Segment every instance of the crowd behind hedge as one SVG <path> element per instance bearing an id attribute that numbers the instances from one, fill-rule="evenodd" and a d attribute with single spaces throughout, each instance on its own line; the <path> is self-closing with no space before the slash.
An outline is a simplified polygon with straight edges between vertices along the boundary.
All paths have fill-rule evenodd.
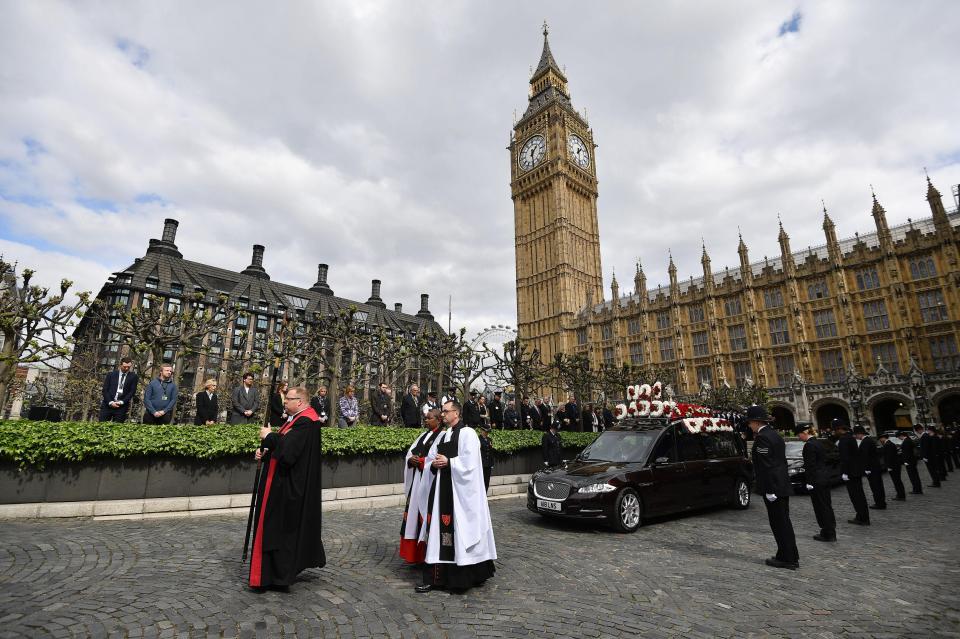
<path id="1" fill-rule="evenodd" d="M 258 424 L 220 424 L 202 427 L 183 425 L 145 425 L 137 423 L 53 422 L 17 420 L 0 422 L 0 462 L 13 463 L 22 468 L 32 467 L 41 468 L 49 463 L 160 457 L 171 458 L 212 459 L 252 454 L 258 444 Z M 380 455 L 405 452 L 421 430 L 414 428 L 389 428 L 361 426 L 348 429 L 322 428 L 322 454 L 331 456 Z M 495 451 L 508 454 L 527 449 L 540 448 L 542 432 L 527 430 L 499 430 L 493 432 L 491 437 Z M 598 435 L 592 432 L 560 432 L 564 447 L 584 448 Z"/>

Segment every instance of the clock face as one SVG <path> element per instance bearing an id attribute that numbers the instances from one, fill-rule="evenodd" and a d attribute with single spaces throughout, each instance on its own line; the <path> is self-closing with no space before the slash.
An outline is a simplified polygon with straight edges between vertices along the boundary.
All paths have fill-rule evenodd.
<path id="1" fill-rule="evenodd" d="M 533 136 L 526 141 L 521 150 L 518 157 L 518 162 L 521 169 L 525 170 L 529 170 L 541 162 L 545 156 L 546 150 L 546 145 L 544 137 L 538 134 Z"/>
<path id="2" fill-rule="evenodd" d="M 581 138 L 574 134 L 570 134 L 568 140 L 568 149 L 571 159 L 578 165 L 583 168 L 588 168 L 590 161 L 589 153 L 585 143 Z"/>

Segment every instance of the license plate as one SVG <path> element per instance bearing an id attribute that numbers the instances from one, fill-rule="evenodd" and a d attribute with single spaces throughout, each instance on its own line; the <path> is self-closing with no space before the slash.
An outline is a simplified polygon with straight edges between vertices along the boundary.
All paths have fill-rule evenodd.
<path id="1" fill-rule="evenodd" d="M 538 499 L 537 502 L 537 507 L 541 509 L 555 511 L 561 511 L 561 502 L 546 501 L 548 500 Z"/>

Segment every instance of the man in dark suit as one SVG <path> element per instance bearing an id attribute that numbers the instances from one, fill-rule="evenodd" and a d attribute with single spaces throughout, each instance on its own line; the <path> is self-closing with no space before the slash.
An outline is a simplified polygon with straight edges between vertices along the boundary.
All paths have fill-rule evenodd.
<path id="1" fill-rule="evenodd" d="M 137 374 L 131 371 L 132 365 L 132 359 L 124 356 L 120 361 L 119 368 L 107 374 L 104 380 L 102 390 L 102 401 L 99 414 L 99 422 L 122 422 L 126 421 L 132 399 L 136 391 L 138 380 Z"/>
<path id="2" fill-rule="evenodd" d="M 378 389 L 372 393 L 370 401 L 370 421 L 371 425 L 386 426 L 390 424 L 390 393 L 389 386 L 385 383 L 380 383 Z"/>
<path id="3" fill-rule="evenodd" d="M 549 406 L 544 402 L 542 398 L 536 398 L 535 403 L 535 408 L 539 416 L 534 416 L 534 420 L 538 420 L 538 429 L 545 431 L 549 430 L 552 421 L 552 412 Z"/>
<path id="4" fill-rule="evenodd" d="M 576 431 L 582 430 L 582 420 L 581 409 L 575 400 L 575 396 L 571 394 L 564 408 L 563 427 L 565 430 Z"/>
<path id="5" fill-rule="evenodd" d="M 558 466 L 561 462 L 561 440 L 557 432 L 557 424 L 551 423 L 548 430 L 542 436 L 541 440 L 544 465 L 548 467 Z"/>
<path id="6" fill-rule="evenodd" d="M 421 417 L 419 397 L 419 386 L 413 383 L 409 389 L 408 393 L 404 395 L 401 405 L 400 415 L 404 427 L 413 428 L 419 428 L 421 424 Z"/>
<path id="7" fill-rule="evenodd" d="M 795 426 L 795 432 L 804 445 L 802 452 L 804 473 L 806 488 L 810 496 L 817 522 L 820 527 L 820 533 L 812 537 L 816 540 L 823 542 L 836 542 L 836 522 L 831 500 L 831 489 L 826 459 L 827 453 L 822 442 L 817 438 L 811 424 Z"/>
<path id="8" fill-rule="evenodd" d="M 231 396 L 230 416 L 229 420 L 231 424 L 241 424 L 258 423 L 259 419 L 258 413 L 260 405 L 260 395 L 259 390 L 253 388 L 254 380 L 254 373 L 247 372 L 242 375 L 242 384 L 234 389 Z"/>
<path id="9" fill-rule="evenodd" d="M 604 403 L 602 411 L 603 421 L 603 426 L 604 430 L 608 429 L 612 427 L 615 421 L 613 413 L 607 403 Z"/>
<path id="10" fill-rule="evenodd" d="M 748 408 L 746 418 L 749 426 L 754 434 L 752 457 L 758 490 L 763 495 L 769 523 L 777 544 L 777 555 L 765 560 L 766 565 L 779 568 L 797 569 L 799 565 L 799 554 L 796 544 L 795 535 L 789 515 L 789 497 L 793 489 L 788 476 L 784 442 L 781 436 L 769 425 L 772 420 L 764 406 L 753 405 Z"/>
<path id="11" fill-rule="evenodd" d="M 863 487 L 864 466 L 862 457 L 859 452 L 860 441 L 856 439 L 850 434 L 845 423 L 835 424 L 834 432 L 839 436 L 837 444 L 840 458 L 842 477 L 857 516 L 847 522 L 865 526 L 870 525 L 869 512 Z"/>
<path id="12" fill-rule="evenodd" d="M 195 397 L 195 408 L 194 425 L 211 425 L 217 423 L 219 414 L 218 397 L 216 393 L 217 383 L 215 379 L 208 379 L 204 385 L 204 389 L 197 393 Z"/>
<path id="13" fill-rule="evenodd" d="M 911 494 L 922 494 L 922 485 L 917 468 L 916 444 L 905 429 L 898 432 L 898 436 L 901 442 L 900 451 L 902 461 L 906 468 L 907 475 L 911 483 L 912 487 Z"/>
<path id="14" fill-rule="evenodd" d="M 483 420 L 481 414 L 477 398 L 479 394 L 477 390 L 471 390 L 469 394 L 470 398 L 463 407 L 462 420 L 465 425 L 475 428 L 477 428 L 483 424 Z"/>
<path id="15" fill-rule="evenodd" d="M 886 503 L 885 490 L 882 475 L 882 466 L 876 439 L 866 435 L 866 429 L 858 426 L 854 431 L 854 437 L 860 440 L 859 451 L 863 458 L 864 471 L 870 487 L 874 503 L 868 508 L 881 510 L 887 507 Z"/>
<path id="16" fill-rule="evenodd" d="M 928 487 L 941 487 L 939 469 L 937 464 L 938 444 L 934 435 L 935 431 L 934 426 L 928 424 L 919 440 L 920 455 L 926 466 L 932 482 Z"/>
<path id="17" fill-rule="evenodd" d="M 504 420 L 504 406 L 502 400 L 502 391 L 494 391 L 494 398 L 488 405 L 489 420 L 492 428 L 498 430 L 503 428 Z"/>
<path id="18" fill-rule="evenodd" d="M 887 434 L 883 433 L 878 436 L 880 453 L 885 467 L 895 488 L 896 495 L 894 499 L 900 501 L 906 501 L 905 488 L 901 476 L 901 461 L 897 446 L 890 441 Z"/>
<path id="19" fill-rule="evenodd" d="M 506 429 L 517 429 L 518 425 L 519 416 L 516 409 L 515 400 L 510 400 L 507 405 L 504 411 L 504 422 L 503 427 Z"/>

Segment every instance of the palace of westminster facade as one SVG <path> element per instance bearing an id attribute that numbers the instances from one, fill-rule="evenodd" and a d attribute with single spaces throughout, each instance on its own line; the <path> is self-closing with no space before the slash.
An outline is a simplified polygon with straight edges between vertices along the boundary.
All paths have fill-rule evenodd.
<path id="1" fill-rule="evenodd" d="M 739 267 L 716 272 L 704 247 L 699 276 L 680 279 L 671 256 L 668 286 L 649 287 L 641 266 L 637 264 L 633 294 L 623 295 L 614 276 L 610 299 L 604 301 L 596 199 L 598 195 L 592 129 L 571 104 L 565 75 L 552 56 L 545 29 L 542 57 L 531 78 L 528 109 L 515 124 L 511 140 L 511 190 L 514 203 L 519 334 L 548 361 L 557 353 L 587 355 L 592 366 L 629 364 L 669 371 L 674 392 L 693 396 L 707 385 L 760 383 L 768 389 L 775 416 L 782 422 L 811 421 L 821 424 L 837 416 L 881 431 L 931 419 L 960 423 L 960 227 L 960 211 L 946 209 L 940 192 L 926 179 L 930 216 L 890 227 L 881 204 L 874 195 L 871 210 L 876 230 L 840 240 L 828 212 L 823 212 L 824 245 L 795 253 L 781 223 L 777 258 L 751 261 L 747 245 L 739 238 Z"/>

